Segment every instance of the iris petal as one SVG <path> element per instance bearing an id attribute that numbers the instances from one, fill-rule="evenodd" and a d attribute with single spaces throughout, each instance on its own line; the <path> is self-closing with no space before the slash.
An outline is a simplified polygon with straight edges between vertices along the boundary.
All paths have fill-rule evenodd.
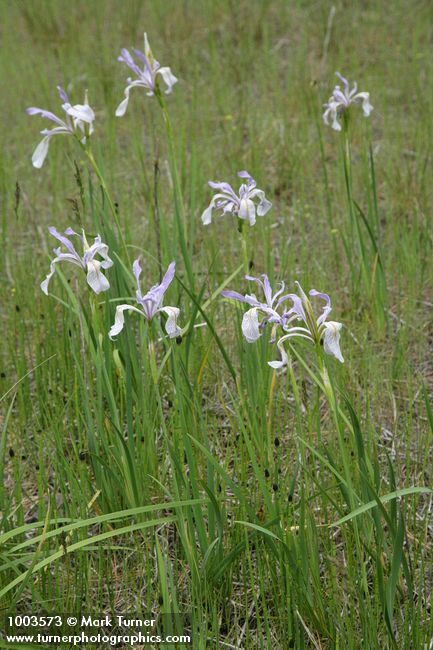
<path id="1" fill-rule="evenodd" d="M 247 342 L 252 343 L 259 339 L 261 335 L 259 328 L 258 312 L 258 308 L 254 307 L 246 312 L 243 317 L 242 324 L 242 331 L 245 338 Z"/>

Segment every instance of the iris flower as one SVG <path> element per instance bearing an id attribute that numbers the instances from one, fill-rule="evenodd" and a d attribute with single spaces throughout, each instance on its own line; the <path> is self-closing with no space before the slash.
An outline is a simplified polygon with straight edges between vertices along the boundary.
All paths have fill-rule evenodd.
<path id="1" fill-rule="evenodd" d="M 38 145 L 35 150 L 32 157 L 32 163 L 35 168 L 41 168 L 47 155 L 51 138 L 57 135 L 72 135 L 76 137 L 84 144 L 93 131 L 93 123 L 95 119 L 95 115 L 93 109 L 89 106 L 86 91 L 84 105 L 79 104 L 72 106 L 65 91 L 59 85 L 57 89 L 63 103 L 61 107 L 65 113 L 65 118 L 61 119 L 51 112 L 46 110 L 34 107 L 29 107 L 26 112 L 30 115 L 39 115 L 49 120 L 55 124 L 54 128 L 48 129 L 44 129 L 40 132 L 44 137 Z"/>
<path id="2" fill-rule="evenodd" d="M 286 340 L 297 337 L 306 339 L 316 344 L 323 344 L 323 348 L 326 353 L 337 358 L 340 362 L 344 362 L 340 347 L 340 331 L 343 324 L 327 320 L 332 309 L 330 297 L 313 289 L 309 292 L 311 297 L 323 300 L 324 304 L 321 314 L 316 317 L 310 300 L 304 292 L 298 282 L 299 295 L 291 293 L 284 294 L 284 282 L 280 283 L 279 289 L 273 294 L 267 275 L 263 274 L 261 278 L 246 276 L 247 280 L 256 282 L 261 288 L 264 294 L 265 302 L 260 302 L 253 293 L 244 296 L 235 291 L 227 290 L 220 293 L 224 297 L 248 304 L 251 308 L 245 312 L 242 322 L 242 331 L 247 342 L 252 343 L 258 340 L 262 333 L 261 331 L 267 323 L 272 323 L 271 343 L 276 340 L 276 332 L 280 328 L 285 332 L 279 339 L 277 344 L 281 357 L 281 361 L 272 361 L 268 364 L 275 369 L 281 368 L 288 364 L 288 357 L 283 345 Z M 287 300 L 291 300 L 293 305 L 289 309 L 282 307 Z M 296 321 L 302 321 L 303 325 L 297 325 Z"/>
<path id="3" fill-rule="evenodd" d="M 236 194 L 230 184 L 225 182 L 217 182 L 209 181 L 208 184 L 213 189 L 220 190 L 213 197 L 208 207 L 203 213 L 201 218 L 204 225 L 211 224 L 213 210 L 221 210 L 223 214 L 230 213 L 238 217 L 242 220 L 247 220 L 252 227 L 256 221 L 256 214 L 259 216 L 264 216 L 272 206 L 271 202 L 266 199 L 263 191 L 256 188 L 256 183 L 247 171 L 241 171 L 237 173 L 239 177 L 247 181 L 239 187 L 239 195 Z M 259 200 L 257 205 L 253 199 Z"/>
<path id="4" fill-rule="evenodd" d="M 135 87 L 143 87 L 149 92 L 145 93 L 149 96 L 154 95 L 157 85 L 157 76 L 160 75 L 167 87 L 165 91 L 166 94 L 171 93 L 174 85 L 178 80 L 172 73 L 170 67 L 161 67 L 158 61 L 154 59 L 152 52 L 149 45 L 146 32 L 144 35 L 144 53 L 137 49 L 133 48 L 133 52 L 142 64 L 142 68 L 136 63 L 128 50 L 124 48 L 121 51 L 121 55 L 117 58 L 120 62 L 124 63 L 130 68 L 137 78 L 133 80 L 131 77 L 127 78 L 127 85 L 124 92 L 125 98 L 119 105 L 116 110 L 116 116 L 121 117 L 125 114 L 128 105 L 130 90 Z"/>
<path id="5" fill-rule="evenodd" d="M 337 131 L 341 131 L 341 126 L 337 118 L 353 104 L 362 104 L 364 116 L 368 117 L 374 108 L 369 101 L 369 92 L 357 92 L 357 83 L 355 82 L 351 91 L 348 80 L 343 77 L 337 71 L 336 75 L 343 83 L 344 88 L 342 90 L 339 85 L 335 86 L 332 94 L 328 101 L 324 106 L 325 110 L 323 114 L 323 121 L 328 126 L 330 119 L 332 128 Z"/>
<path id="6" fill-rule="evenodd" d="M 296 282 L 300 295 L 294 294 L 288 294 L 288 298 L 292 300 L 293 305 L 289 311 L 284 315 L 288 322 L 293 322 L 293 320 L 303 321 L 303 326 L 290 327 L 287 334 L 283 335 L 279 340 L 277 344 L 281 357 L 281 361 L 275 361 L 269 362 L 270 366 L 277 369 L 287 365 L 288 361 L 288 356 L 284 349 L 283 344 L 286 340 L 294 337 L 298 337 L 306 339 L 316 344 L 323 344 L 323 348 L 326 354 L 333 356 L 342 363 L 345 362 L 340 349 L 340 331 L 342 327 L 341 323 L 333 321 L 326 321 L 332 309 L 329 295 L 317 291 L 313 289 L 309 292 L 309 296 L 318 298 L 324 301 L 322 312 L 318 317 L 316 317 L 310 300 L 304 292 L 298 282 Z"/>
<path id="7" fill-rule="evenodd" d="M 96 294 L 108 290 L 110 286 L 108 281 L 100 269 L 108 269 L 113 265 L 113 261 L 108 257 L 108 246 L 101 241 L 101 237 L 97 235 L 94 240 L 93 244 L 89 246 L 85 234 L 80 235 L 70 228 L 66 229 L 64 234 L 59 233 L 54 227 L 50 227 L 49 232 L 63 245 L 67 252 L 62 252 L 61 247 L 54 249 L 55 257 L 51 263 L 50 268 L 50 272 L 40 286 L 43 292 L 48 296 L 48 286 L 51 278 L 55 271 L 55 264 L 62 262 L 69 262 L 83 269 L 87 274 L 87 282 L 92 289 Z M 79 255 L 69 238 L 69 236 L 76 236 L 80 239 L 83 247 L 83 256 Z M 98 255 L 101 257 L 102 261 L 94 258 Z"/>
<path id="8" fill-rule="evenodd" d="M 166 306 L 162 306 L 163 299 L 166 292 L 174 277 L 175 271 L 175 261 L 170 264 L 160 284 L 154 286 L 143 296 L 141 292 L 140 281 L 140 277 L 142 270 L 138 257 L 133 264 L 133 272 L 137 283 L 136 300 L 140 308 L 128 304 L 124 304 L 117 306 L 115 316 L 115 321 L 109 332 L 109 336 L 111 339 L 120 333 L 124 326 L 124 311 L 134 311 L 145 317 L 147 321 L 151 321 L 157 313 L 165 313 L 167 317 L 165 324 L 165 329 L 170 338 L 176 337 L 181 333 L 181 329 L 177 326 L 177 320 L 180 310 L 176 307 Z"/>
<path id="9" fill-rule="evenodd" d="M 247 342 L 251 343 L 256 341 L 261 335 L 261 331 L 268 322 L 273 324 L 272 332 L 274 336 L 277 326 L 286 327 L 286 321 L 283 314 L 278 311 L 281 305 L 288 299 L 289 295 L 283 295 L 285 285 L 282 281 L 278 290 L 273 294 L 271 286 L 267 275 L 262 274 L 261 279 L 249 276 L 245 276 L 246 279 L 257 283 L 262 290 L 265 298 L 265 302 L 260 302 L 254 294 L 247 294 L 244 296 L 237 292 L 229 290 L 222 291 L 221 296 L 242 302 L 252 306 L 244 315 L 242 322 L 242 331 Z M 259 315 L 263 317 L 259 320 Z"/>

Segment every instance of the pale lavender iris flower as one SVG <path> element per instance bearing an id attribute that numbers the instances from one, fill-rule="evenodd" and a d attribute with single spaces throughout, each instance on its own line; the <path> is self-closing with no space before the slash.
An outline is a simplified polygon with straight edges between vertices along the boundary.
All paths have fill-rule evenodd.
<path id="1" fill-rule="evenodd" d="M 87 275 L 87 282 L 92 289 L 96 294 L 108 290 L 110 286 L 108 281 L 100 269 L 108 269 L 113 265 L 113 261 L 108 257 L 108 246 L 101 241 L 101 237 L 98 234 L 94 239 L 94 243 L 89 246 L 85 234 L 80 235 L 70 228 L 66 229 L 63 234 L 59 233 L 54 227 L 50 227 L 49 231 L 63 246 L 67 252 L 62 252 L 61 246 L 53 250 L 56 256 L 52 261 L 50 267 L 50 272 L 40 286 L 43 292 L 48 296 L 48 286 L 52 276 L 55 272 L 55 265 L 60 262 L 69 262 L 81 268 Z M 80 239 L 83 249 L 82 257 L 76 250 L 74 245 L 69 238 L 69 236 L 75 236 Z M 95 259 L 98 254 L 101 259 Z"/>
<path id="2" fill-rule="evenodd" d="M 262 274 L 261 279 L 249 276 L 245 276 L 246 279 L 257 283 L 264 293 L 265 302 L 259 301 L 254 294 L 249 294 L 243 295 L 237 292 L 229 290 L 222 291 L 221 295 L 226 298 L 233 299 L 247 304 L 252 307 L 244 314 L 242 322 L 242 331 L 247 342 L 252 343 L 256 341 L 261 335 L 261 331 L 268 322 L 273 324 L 271 340 L 274 336 L 278 326 L 285 328 L 287 324 L 287 320 L 280 309 L 281 305 L 289 298 L 289 295 L 283 295 L 285 285 L 282 281 L 279 288 L 274 295 L 267 275 Z M 259 315 L 262 317 L 259 321 Z"/>
<path id="3" fill-rule="evenodd" d="M 323 120 L 326 125 L 331 124 L 332 128 L 337 131 L 341 131 L 341 125 L 337 118 L 353 104 L 362 104 L 364 116 L 368 117 L 373 110 L 373 106 L 370 104 L 368 92 L 357 92 L 357 83 L 355 82 L 351 91 L 348 80 L 344 78 L 338 71 L 336 74 L 343 83 L 343 90 L 339 85 L 335 86 L 332 94 L 328 101 L 324 106 L 325 110 L 323 114 Z"/>
<path id="4" fill-rule="evenodd" d="M 256 187 L 256 183 L 247 171 L 241 171 L 237 173 L 239 177 L 247 181 L 239 187 L 239 194 L 237 195 L 229 183 L 208 181 L 208 186 L 219 191 L 213 197 L 208 207 L 203 213 L 201 217 L 203 225 L 208 225 L 211 223 L 213 210 L 221 210 L 222 214 L 230 213 L 236 216 L 242 220 L 247 220 L 252 227 L 256 221 L 256 214 L 263 217 L 273 205 L 265 197 L 265 193 Z"/>
<path id="5" fill-rule="evenodd" d="M 342 327 L 341 323 L 327 320 L 332 309 L 329 295 L 317 291 L 313 289 L 308 294 L 313 298 L 318 298 L 325 301 L 320 315 L 316 317 L 310 300 L 304 292 L 298 282 L 296 282 L 300 294 L 288 294 L 288 298 L 292 300 L 292 307 L 285 313 L 284 317 L 291 323 L 293 319 L 303 321 L 303 326 L 290 327 L 287 333 L 278 340 L 277 344 L 282 360 L 269 362 L 270 367 L 277 369 L 281 368 L 288 364 L 288 356 L 284 348 L 283 343 L 293 337 L 298 337 L 306 339 L 316 344 L 323 344 L 323 348 L 326 354 L 333 356 L 342 363 L 345 362 L 340 349 L 340 331 Z"/>
<path id="6" fill-rule="evenodd" d="M 117 306 L 115 316 L 115 321 L 109 332 L 109 337 L 112 339 L 120 333 L 124 326 L 124 311 L 134 311 L 145 317 L 149 322 L 153 319 L 155 315 L 162 312 L 167 316 L 165 324 L 165 330 L 171 339 L 180 335 L 181 331 L 177 324 L 177 320 L 180 310 L 176 307 L 166 306 L 162 306 L 163 299 L 166 292 L 174 277 L 175 271 L 175 261 L 170 264 L 160 284 L 154 286 L 143 296 L 141 292 L 140 281 L 140 277 L 142 270 L 138 257 L 133 264 L 133 271 L 137 284 L 136 298 L 139 308 L 128 304 L 124 304 Z"/>
<path id="7" fill-rule="evenodd" d="M 32 115 L 38 115 L 53 122 L 55 126 L 50 129 L 44 129 L 40 132 L 44 137 L 38 145 L 35 150 L 32 157 L 32 163 L 35 168 L 41 168 L 47 155 L 51 138 L 57 135 L 72 135 L 77 137 L 84 145 L 94 129 L 93 124 L 95 117 L 94 111 L 89 105 L 86 91 L 84 104 L 71 105 L 65 91 L 59 86 L 57 87 L 62 103 L 62 108 L 65 113 L 65 118 L 61 119 L 53 113 L 49 111 L 35 107 L 30 107 L 26 109 L 27 114 Z"/>
<path id="8" fill-rule="evenodd" d="M 127 85 L 124 92 L 125 98 L 119 105 L 116 110 L 116 116 L 121 117 L 125 114 L 129 101 L 130 90 L 135 87 L 143 87 L 149 92 L 145 93 L 149 96 L 155 95 L 158 74 L 161 77 L 166 86 L 165 94 L 171 93 L 174 85 L 178 80 L 172 73 L 170 67 L 161 67 L 158 61 L 154 59 L 152 52 L 149 45 L 146 32 L 144 34 L 144 53 L 134 48 L 133 51 L 137 58 L 141 62 L 142 68 L 137 64 L 128 50 L 124 48 L 118 58 L 119 61 L 126 64 L 132 71 L 137 79 L 127 78 Z"/>

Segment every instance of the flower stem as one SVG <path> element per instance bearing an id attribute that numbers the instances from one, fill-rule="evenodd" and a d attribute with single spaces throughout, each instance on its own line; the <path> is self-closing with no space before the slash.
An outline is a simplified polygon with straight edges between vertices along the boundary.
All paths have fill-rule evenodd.
<path id="1" fill-rule="evenodd" d="M 240 236 L 241 244 L 245 275 L 248 275 L 250 270 L 249 256 L 248 253 L 248 245 L 247 238 L 244 227 L 244 221 L 240 219 L 238 225 L 238 229 Z"/>
<path id="2" fill-rule="evenodd" d="M 356 504 L 353 497 L 352 476 L 347 455 L 347 448 L 344 439 L 341 420 L 339 414 L 339 409 L 337 400 L 333 386 L 331 382 L 324 358 L 323 350 L 318 342 L 316 349 L 319 366 L 319 372 L 323 385 L 325 396 L 332 413 L 334 422 L 338 436 L 338 441 L 347 484 L 351 508 L 354 509 Z"/>
<path id="3" fill-rule="evenodd" d="M 176 222 L 181 249 L 184 262 L 190 286 L 193 290 L 194 286 L 194 276 L 191 264 L 191 260 L 187 246 L 185 235 L 185 226 L 186 224 L 182 191 L 176 161 L 173 131 L 169 115 L 165 103 L 164 98 L 158 86 L 155 90 L 155 94 L 162 111 L 166 132 L 169 151 L 169 159 L 171 175 L 172 174 Z"/>
<path id="4" fill-rule="evenodd" d="M 363 278 L 365 286 L 368 290 L 369 282 L 369 278 L 366 264 L 365 249 L 364 243 L 360 227 L 359 219 L 354 209 L 355 205 L 353 197 L 352 166 L 351 144 L 350 139 L 349 117 L 347 113 L 344 114 L 344 147 L 343 156 L 345 180 L 347 198 L 350 220 L 350 247 L 353 251 L 354 239 L 354 230 L 355 228 Z"/>
<path id="5" fill-rule="evenodd" d="M 129 258 L 129 254 L 120 223 L 118 214 L 110 195 L 104 178 L 101 171 L 98 166 L 91 150 L 91 148 L 80 143 L 85 154 L 98 179 L 109 206 L 116 225 L 121 242 L 126 254 L 128 262 L 130 262 Z"/>

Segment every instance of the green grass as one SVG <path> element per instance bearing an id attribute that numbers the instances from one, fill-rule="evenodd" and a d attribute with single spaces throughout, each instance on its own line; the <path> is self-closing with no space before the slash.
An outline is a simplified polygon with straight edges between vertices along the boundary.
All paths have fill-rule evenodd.
<path id="1" fill-rule="evenodd" d="M 25 0 L 0 4 L 3 80 L 0 173 L 1 200 L 0 489 L 0 613 L 190 613 L 194 648 L 429 649 L 432 642 L 432 357 L 432 119 L 433 115 L 432 12 L 429 2 L 349 3 L 263 1 L 198 0 L 66 2 Z M 328 356 L 323 368 L 311 344 L 295 341 L 289 371 L 275 374 L 266 362 L 278 357 L 266 334 L 253 346 L 243 341 L 240 326 L 243 309 L 217 295 L 225 287 L 246 293 L 241 243 L 234 218 L 217 219 L 205 229 L 199 218 L 211 197 L 208 179 L 233 182 L 240 169 L 248 169 L 274 206 L 247 235 L 253 276 L 266 272 L 274 284 L 283 278 L 293 292 L 295 280 L 331 294 L 334 319 L 343 322 L 342 343 L 344 366 Z M 74 104 L 81 102 L 86 88 L 97 115 L 92 151 L 116 208 L 126 251 L 98 178 L 73 138 L 54 138 L 43 169 L 33 169 L 30 158 L 44 124 L 24 111 L 30 105 L 59 112 L 58 83 L 67 88 Z M 95 298 L 76 269 L 62 264 L 51 282 L 49 298 L 39 290 L 54 242 L 46 230 L 51 225 L 103 233 L 116 266 L 108 271 L 112 290 Z M 149 326 L 135 314 L 126 315 L 126 327 L 113 343 L 107 336 L 117 301 L 135 295 L 130 263 L 140 252 L 144 271 L 143 289 L 154 284 L 173 258 L 178 270 L 165 302 L 181 307 L 182 341 L 168 341 L 157 318 Z M 127 71 L 116 59 L 121 47 L 141 47 L 144 29 L 160 64 L 170 66 L 180 81 L 165 101 L 174 133 L 170 148 L 159 103 L 135 88 L 125 117 L 113 116 L 122 97 Z M 374 111 L 366 120 L 359 108 L 350 113 L 351 158 L 344 158 L 344 135 L 322 125 L 322 107 L 334 86 L 336 69 L 370 93 Z M 165 619 L 165 631 L 180 625 L 175 616 Z"/>

